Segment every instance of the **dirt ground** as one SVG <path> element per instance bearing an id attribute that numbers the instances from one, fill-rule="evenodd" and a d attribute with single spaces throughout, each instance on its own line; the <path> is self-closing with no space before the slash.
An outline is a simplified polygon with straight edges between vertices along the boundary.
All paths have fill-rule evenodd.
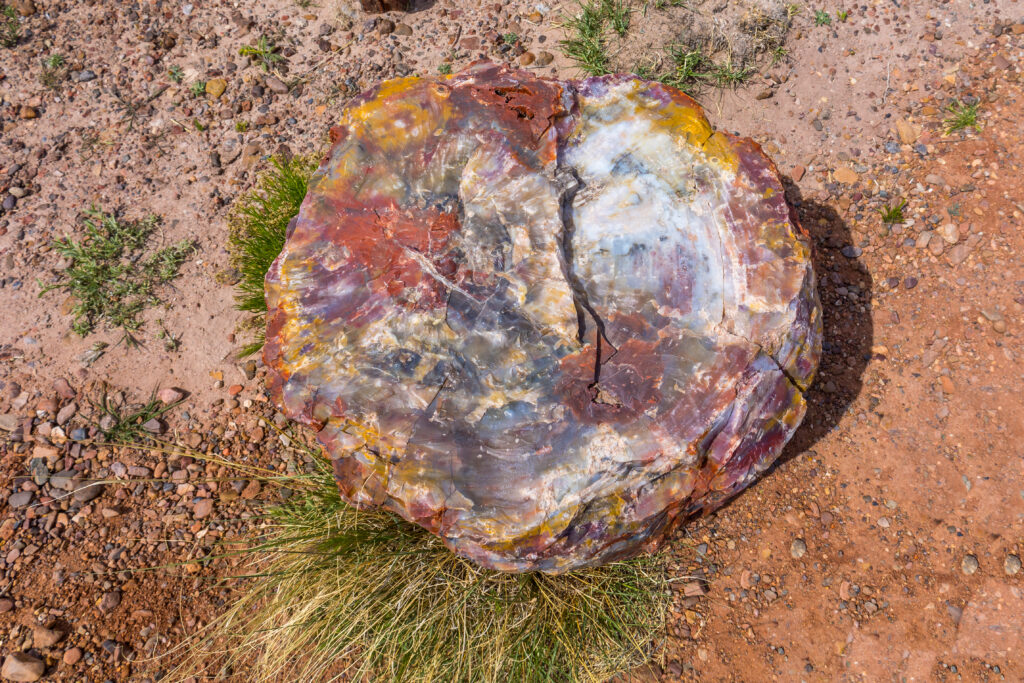
<path id="1" fill-rule="evenodd" d="M 217 613 L 227 595 L 213 580 L 231 572 L 230 563 L 203 561 L 218 543 L 250 532 L 255 507 L 277 494 L 172 448 L 164 452 L 88 446 L 101 381 L 140 399 L 158 387 L 179 387 L 186 399 L 158 428 L 165 440 L 208 454 L 289 472 L 303 457 L 271 427 L 282 422 L 262 393 L 262 368 L 235 359 L 247 336 L 234 334 L 242 317 L 233 307 L 224 216 L 271 154 L 320 152 L 329 126 L 345 100 L 381 78 L 459 67 L 479 57 L 518 63 L 543 74 L 571 77 L 579 73 L 558 50 L 562 18 L 576 3 L 418 1 L 412 12 L 367 16 L 344 0 L 299 6 L 288 0 L 247 4 L 7 0 L 22 16 L 19 44 L 0 53 L 0 655 L 27 652 L 47 665 L 46 680 L 156 680 L 175 644 Z M 1024 681 L 1024 407 L 1020 401 L 1024 280 L 1024 186 L 1021 111 L 1024 95 L 1024 1 L 864 0 L 859 4 L 799 4 L 780 59 L 758 61 L 759 73 L 736 90 L 707 90 L 698 96 L 714 125 L 757 139 L 787 175 L 789 197 L 813 238 L 825 321 L 825 354 L 805 422 L 773 471 L 724 509 L 685 528 L 670 544 L 681 587 L 658 655 L 636 680 L 761 681 Z M 164 217 L 159 242 L 193 239 L 198 248 L 158 309 L 148 313 L 142 348 L 126 348 L 112 330 L 80 338 L 71 333 L 66 294 L 39 292 L 64 265 L 49 245 L 57 236 L 81 234 L 81 212 L 92 203 L 136 217 L 150 212 Z M 627 54 L 660 54 L 666 20 L 654 3 L 635 2 Z M 273 76 L 237 53 L 263 35 L 273 37 L 285 60 Z M 945 134 L 949 102 L 979 100 L 979 129 Z M 67 56 L 66 72 L 54 88 L 41 82 L 42 61 L 56 52 Z M 906 222 L 887 227 L 877 210 L 906 198 Z M 190 84 L 224 79 L 224 93 L 192 95 Z M 181 340 L 169 351 L 156 334 L 163 327 Z M 816 8 L 831 13 L 831 25 L 815 25 Z M 168 78 L 171 66 L 182 67 L 182 83 Z M 69 494 L 91 479 L 106 483 Z"/>

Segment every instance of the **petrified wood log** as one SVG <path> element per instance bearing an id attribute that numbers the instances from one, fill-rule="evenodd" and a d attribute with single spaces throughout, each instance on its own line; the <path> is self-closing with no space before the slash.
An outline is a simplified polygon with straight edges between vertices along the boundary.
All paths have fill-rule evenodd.
<path id="1" fill-rule="evenodd" d="M 754 142 L 714 131 L 693 99 L 670 87 L 622 75 L 560 83 L 488 64 L 478 64 L 452 77 L 401 79 L 380 84 L 346 108 L 282 252 L 267 276 L 268 323 L 265 356 L 272 396 L 286 415 L 314 427 L 333 460 L 342 495 L 358 506 L 383 506 L 439 535 L 452 550 L 489 568 L 557 572 L 619 559 L 654 547 L 677 522 L 720 505 L 771 465 L 804 416 L 804 396 L 820 357 L 821 318 L 807 238 L 787 205 L 776 168 Z"/>

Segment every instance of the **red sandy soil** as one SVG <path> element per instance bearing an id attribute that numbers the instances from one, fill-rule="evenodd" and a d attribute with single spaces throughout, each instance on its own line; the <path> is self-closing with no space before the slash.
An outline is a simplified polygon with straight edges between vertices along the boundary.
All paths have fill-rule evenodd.
<path id="1" fill-rule="evenodd" d="M 24 36 L 14 49 L 0 49 L 0 198 L 11 197 L 0 224 L 0 655 L 25 652 L 46 662 L 46 680 L 152 680 L 169 660 L 156 658 L 217 613 L 228 593 L 214 584 L 231 566 L 201 561 L 220 542 L 249 532 L 255 507 L 278 494 L 181 453 L 102 448 L 62 441 L 55 430 L 87 429 L 99 381 L 143 399 L 157 386 L 183 388 L 188 398 L 167 419 L 163 438 L 215 456 L 287 470 L 302 466 L 302 455 L 279 438 L 261 385 L 262 368 L 240 363 L 227 255 L 225 213 L 272 153 L 322 151 L 327 129 L 348 97 L 382 78 L 408 73 L 430 74 L 450 58 L 456 69 L 478 57 L 525 63 L 542 74 L 577 75 L 558 50 L 560 12 L 574 4 L 418 2 L 415 12 L 371 18 L 343 4 L 301 7 L 280 0 L 238 10 L 228 3 L 18 1 Z M 845 5 L 849 20 L 816 27 L 808 4 L 789 33 L 789 58 L 768 66 L 741 90 L 700 94 L 713 124 L 761 141 L 790 181 L 789 195 L 815 242 L 827 346 L 804 426 L 769 475 L 723 510 L 682 530 L 671 546 L 679 588 L 667 632 L 652 663 L 636 679 L 732 681 L 1024 680 L 1024 496 L 1021 316 L 1024 297 L 1021 105 L 1024 100 L 1024 2 L 893 1 Z M 38 294 L 63 266 L 49 243 L 64 234 L 81 235 L 80 212 L 92 203 L 136 217 L 151 211 L 165 218 L 158 242 L 194 238 L 199 249 L 165 296 L 166 308 L 149 312 L 141 349 L 126 349 L 112 330 L 81 339 L 72 334 L 64 294 Z M 237 54 L 264 34 L 276 36 L 288 61 L 276 80 Z M 980 98 L 979 130 L 944 134 L 951 99 Z M 54 90 L 40 84 L 41 61 L 55 51 L 68 56 L 69 76 Z M 91 501 L 61 489 L 70 478 L 110 480 Z M 906 198 L 906 224 L 887 227 L 876 210 Z M 191 81 L 225 78 L 223 95 L 192 97 Z M 178 351 L 164 351 L 156 318 L 182 339 Z M 79 360 L 98 340 L 112 344 L 91 366 Z M 183 85 L 167 78 L 171 64 L 186 70 Z M 503 49 L 500 36 L 513 31 L 520 44 Z M 632 31 L 642 40 L 644 18 L 637 13 Z"/>

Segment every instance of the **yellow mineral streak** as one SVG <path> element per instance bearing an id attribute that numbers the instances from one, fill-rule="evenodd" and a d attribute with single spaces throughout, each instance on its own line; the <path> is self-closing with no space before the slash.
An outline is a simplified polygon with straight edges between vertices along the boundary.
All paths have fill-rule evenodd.
<path id="1" fill-rule="evenodd" d="M 448 122 L 453 112 L 448 100 L 427 82 L 417 77 L 409 77 L 383 83 L 375 97 L 348 111 L 342 123 L 350 126 L 356 136 L 372 139 L 385 153 L 392 153 L 404 148 L 416 148 Z"/>

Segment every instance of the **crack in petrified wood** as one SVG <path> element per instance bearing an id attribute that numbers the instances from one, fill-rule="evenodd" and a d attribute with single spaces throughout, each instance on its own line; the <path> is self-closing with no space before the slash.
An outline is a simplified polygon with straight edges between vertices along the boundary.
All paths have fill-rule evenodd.
<path id="1" fill-rule="evenodd" d="M 559 216 L 562 222 L 562 231 L 561 242 L 563 266 L 563 273 L 572 293 L 574 305 L 577 314 L 578 328 L 577 338 L 582 345 L 586 338 L 586 315 L 590 315 L 596 327 L 596 342 L 593 385 L 596 397 L 598 390 L 602 362 L 608 359 L 603 357 L 603 344 L 608 343 L 613 355 L 616 350 L 607 337 L 603 320 L 591 304 L 585 287 L 574 271 L 574 261 L 572 240 L 575 229 L 573 213 L 573 202 L 582 184 L 572 168 L 559 168 L 556 172 L 556 181 L 561 189 Z"/>
<path id="2" fill-rule="evenodd" d="M 314 427 L 333 460 L 341 493 L 356 505 L 381 505 L 435 532 L 455 551 L 491 568 L 558 572 L 626 557 L 658 543 L 672 526 L 690 515 L 715 507 L 748 484 L 773 461 L 804 415 L 803 395 L 820 356 L 820 318 L 807 239 L 786 205 L 777 171 L 754 143 L 712 130 L 693 100 L 669 87 L 620 75 L 562 83 L 480 63 L 455 76 L 385 82 L 347 107 L 281 254 L 267 275 L 268 325 L 265 353 L 271 394 L 284 413 Z"/>

